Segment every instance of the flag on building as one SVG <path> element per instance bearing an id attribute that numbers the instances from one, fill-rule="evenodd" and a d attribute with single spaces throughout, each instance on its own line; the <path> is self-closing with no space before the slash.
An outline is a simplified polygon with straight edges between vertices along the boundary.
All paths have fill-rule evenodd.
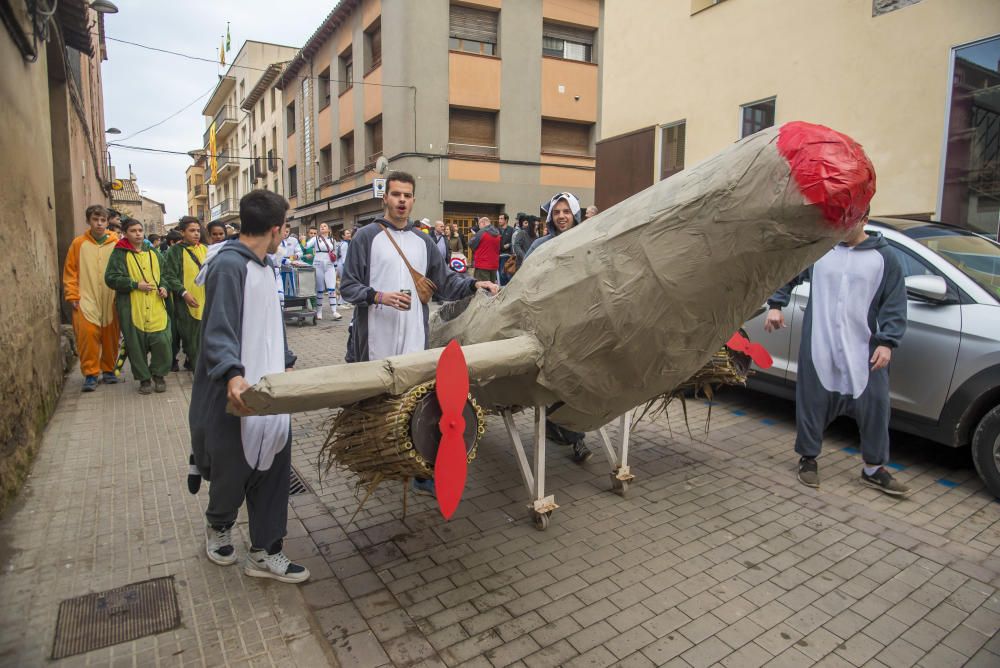
<path id="1" fill-rule="evenodd" d="M 218 167 L 217 160 L 216 125 L 214 121 L 213 121 L 210 127 L 209 136 L 209 153 L 210 175 L 210 184 L 214 185 L 217 184 L 217 179 L 218 175 L 217 171 Z"/>
<path id="2" fill-rule="evenodd" d="M 227 22 L 227 30 L 225 44 L 225 51 L 229 53 L 231 46 L 231 38 L 230 33 L 229 22 Z"/>
<path id="3" fill-rule="evenodd" d="M 219 57 L 220 59 L 220 65 L 226 65 L 225 56 L 225 43 L 224 39 L 220 47 Z"/>

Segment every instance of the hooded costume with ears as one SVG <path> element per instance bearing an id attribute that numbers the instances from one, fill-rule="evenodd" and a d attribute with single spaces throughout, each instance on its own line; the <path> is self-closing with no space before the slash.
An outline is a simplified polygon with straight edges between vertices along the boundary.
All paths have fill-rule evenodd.
<path id="1" fill-rule="evenodd" d="M 104 277 L 105 284 L 117 292 L 116 307 L 127 353 L 135 380 L 148 381 L 152 376 L 163 377 L 169 373 L 172 360 L 170 323 L 165 300 L 158 291 L 162 284 L 162 260 L 158 252 L 144 245 L 142 250 L 138 250 L 126 239 L 121 239 L 116 245 L 110 257 Z M 143 281 L 156 287 L 148 293 L 138 289 L 138 284 Z"/>
<path id="2" fill-rule="evenodd" d="M 800 456 L 815 457 L 820 454 L 823 432 L 836 417 L 846 414 L 856 420 L 860 429 L 862 457 L 867 466 L 884 465 L 889 461 L 889 420 L 890 414 L 889 367 L 871 370 L 870 360 L 876 347 L 883 346 L 894 349 L 899 345 L 906 328 L 907 302 L 903 273 L 895 253 L 881 234 L 875 233 L 854 247 L 840 243 L 798 277 L 775 293 L 767 302 L 772 309 L 789 305 L 792 289 L 801 282 L 810 281 L 810 293 L 803 321 L 796 387 L 796 410 L 797 432 L 795 450 Z"/>
<path id="3" fill-rule="evenodd" d="M 234 524 L 240 507 L 246 499 L 252 547 L 272 551 L 286 533 L 289 487 L 291 431 L 289 414 L 239 417 L 227 413 L 227 387 L 230 379 L 242 375 L 251 386 L 265 375 L 279 374 L 292 367 L 296 359 L 287 348 L 280 304 L 269 259 L 261 259 L 243 243 L 233 240 L 219 246 L 206 270 L 203 307 L 204 348 L 196 368 L 191 393 L 189 420 L 194 464 L 203 477 L 211 482 L 206 517 L 208 524 L 216 527 Z"/>
<path id="4" fill-rule="evenodd" d="M 99 240 L 95 239 L 91 232 L 87 231 L 73 240 L 67 253 L 63 275 L 64 297 L 67 302 L 77 302 L 72 321 L 83 375 L 88 376 L 114 372 L 119 350 L 119 325 L 115 307 L 115 292 L 105 284 L 105 272 L 119 236 L 109 231 Z"/>
<path id="5" fill-rule="evenodd" d="M 540 210 L 545 217 L 548 233 L 537 239 L 532 243 L 524 257 L 525 261 L 535 249 L 559 235 L 560 233 L 552 221 L 552 212 L 556 204 L 561 200 L 566 201 L 570 208 L 574 218 L 572 226 L 573 228 L 581 222 L 581 207 L 578 198 L 570 192 L 562 192 L 553 196 L 548 203 L 541 205 Z"/>
<path id="6" fill-rule="evenodd" d="M 170 247 L 165 258 L 164 285 L 174 297 L 173 325 L 178 331 L 189 361 L 193 368 L 197 368 L 200 350 L 202 314 L 205 302 L 205 289 L 195 281 L 207 256 L 207 247 L 203 244 L 189 245 L 185 241 Z M 192 308 L 185 302 L 182 295 L 186 292 L 193 296 L 198 305 Z"/>

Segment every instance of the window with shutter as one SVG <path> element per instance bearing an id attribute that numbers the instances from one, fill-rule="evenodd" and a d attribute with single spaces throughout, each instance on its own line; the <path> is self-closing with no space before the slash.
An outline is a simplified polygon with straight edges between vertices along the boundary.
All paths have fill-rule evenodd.
<path id="1" fill-rule="evenodd" d="M 594 35 L 594 30 L 548 22 L 544 22 L 543 27 L 543 55 L 584 62 L 592 62 Z"/>
<path id="2" fill-rule="evenodd" d="M 449 116 L 449 153 L 463 155 L 474 155 L 492 157 L 497 156 L 496 129 L 496 112 L 451 108 Z"/>
<path id="3" fill-rule="evenodd" d="M 590 144 L 591 130 L 594 124 L 585 124 L 543 119 L 541 125 L 541 152 L 546 153 L 556 153 L 587 156 L 591 155 Z"/>
<path id="4" fill-rule="evenodd" d="M 498 13 L 486 10 L 476 9 L 458 5 L 450 5 L 450 20 L 449 49 L 492 56 L 497 55 Z"/>
<path id="5" fill-rule="evenodd" d="M 354 172 L 354 133 L 352 132 L 341 138 L 341 157 L 342 173 L 346 175 Z"/>
<path id="6" fill-rule="evenodd" d="M 680 122 L 662 128 L 661 157 L 661 181 L 684 169 L 685 151 L 686 122 Z"/>
<path id="7" fill-rule="evenodd" d="M 352 50 L 349 46 L 338 58 L 339 68 L 339 94 L 342 94 L 353 87 L 353 57 Z"/>
<path id="8" fill-rule="evenodd" d="M 331 85 L 330 68 L 326 68 L 323 72 L 320 73 L 317 82 L 317 93 L 320 110 L 326 107 L 331 103 Z"/>
<path id="9" fill-rule="evenodd" d="M 382 120 L 380 116 L 379 118 L 366 124 L 366 128 L 368 153 L 366 164 L 373 165 L 379 156 L 382 155 L 383 148 L 382 137 Z"/>
<path id="10" fill-rule="evenodd" d="M 366 51 L 365 70 L 366 74 L 376 68 L 381 62 L 382 51 L 381 48 L 381 23 L 379 18 L 365 31 L 365 47 Z"/>

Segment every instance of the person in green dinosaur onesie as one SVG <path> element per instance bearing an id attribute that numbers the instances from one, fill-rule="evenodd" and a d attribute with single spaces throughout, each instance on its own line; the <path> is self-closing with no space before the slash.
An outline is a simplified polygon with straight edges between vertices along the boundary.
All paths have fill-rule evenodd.
<path id="1" fill-rule="evenodd" d="M 205 286 L 195 284 L 195 280 L 207 255 L 207 247 L 201 243 L 201 227 L 198 219 L 190 216 L 183 216 L 176 227 L 182 236 L 181 242 L 171 247 L 166 254 L 165 261 L 164 281 L 169 292 L 174 295 L 173 325 L 177 328 L 187 357 L 185 367 L 194 372 L 199 357 L 202 311 L 205 298 Z"/>
<path id="2" fill-rule="evenodd" d="M 141 221 L 126 218 L 122 223 L 124 236 L 116 245 L 110 257 L 104 276 L 105 283 L 117 293 L 116 305 L 118 317 L 133 375 L 140 382 L 139 394 L 149 394 L 154 390 L 159 393 L 166 392 L 165 378 L 171 367 L 171 331 L 166 302 L 168 295 L 166 288 L 162 286 L 162 261 L 159 252 L 144 244 L 144 230 Z"/>

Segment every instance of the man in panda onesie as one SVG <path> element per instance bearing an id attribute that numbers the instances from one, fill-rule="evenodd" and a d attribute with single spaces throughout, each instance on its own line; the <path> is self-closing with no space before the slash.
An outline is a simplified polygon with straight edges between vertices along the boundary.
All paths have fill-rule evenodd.
<path id="1" fill-rule="evenodd" d="M 474 294 L 477 289 L 485 289 L 496 295 L 499 286 L 489 281 L 480 281 L 451 271 L 429 235 L 419 231 L 409 219 L 414 200 L 415 179 L 405 172 L 391 172 L 386 178 L 385 215 L 360 229 L 353 236 L 341 280 L 342 298 L 354 306 L 346 357 L 348 363 L 375 360 L 423 350 L 428 346 L 429 305 L 420 303 L 416 287 L 401 253 L 413 269 L 431 280 L 436 286 L 435 294 L 447 300 L 457 300 Z M 433 481 L 415 480 L 413 485 L 418 492 L 433 493 Z"/>
<path id="2" fill-rule="evenodd" d="M 291 562 L 281 551 L 286 530 L 290 467 L 291 429 L 289 415 L 253 416 L 240 396 L 263 376 L 290 370 L 296 359 L 287 348 L 283 320 L 272 266 L 267 256 L 277 251 L 289 204 L 280 195 L 264 190 L 253 190 L 240 200 L 241 237 L 219 245 L 219 250 L 205 266 L 205 297 L 201 350 L 192 387 L 189 417 L 194 463 L 203 478 L 210 482 L 205 549 L 210 560 L 219 565 L 231 565 L 238 559 L 230 536 L 240 508 L 246 499 L 251 544 L 244 567 L 245 575 L 298 583 L 310 577 L 307 568 Z M 241 416 L 226 413 L 229 402 Z"/>
<path id="3" fill-rule="evenodd" d="M 898 346 L 906 327 L 906 292 L 900 264 L 882 234 L 865 232 L 866 214 L 851 237 L 831 250 L 812 266 L 770 298 L 765 330 L 769 332 L 785 326 L 781 309 L 789 304 L 792 288 L 808 279 L 810 283 L 810 294 L 803 321 L 796 386 L 796 411 L 797 433 L 795 452 L 800 455 L 798 479 L 809 487 L 819 487 L 817 458 L 820 453 L 824 429 L 839 415 L 854 417 L 859 426 L 863 464 L 860 483 L 894 496 L 905 496 L 911 491 L 888 472 L 890 403 L 888 366 L 894 349 Z"/>

